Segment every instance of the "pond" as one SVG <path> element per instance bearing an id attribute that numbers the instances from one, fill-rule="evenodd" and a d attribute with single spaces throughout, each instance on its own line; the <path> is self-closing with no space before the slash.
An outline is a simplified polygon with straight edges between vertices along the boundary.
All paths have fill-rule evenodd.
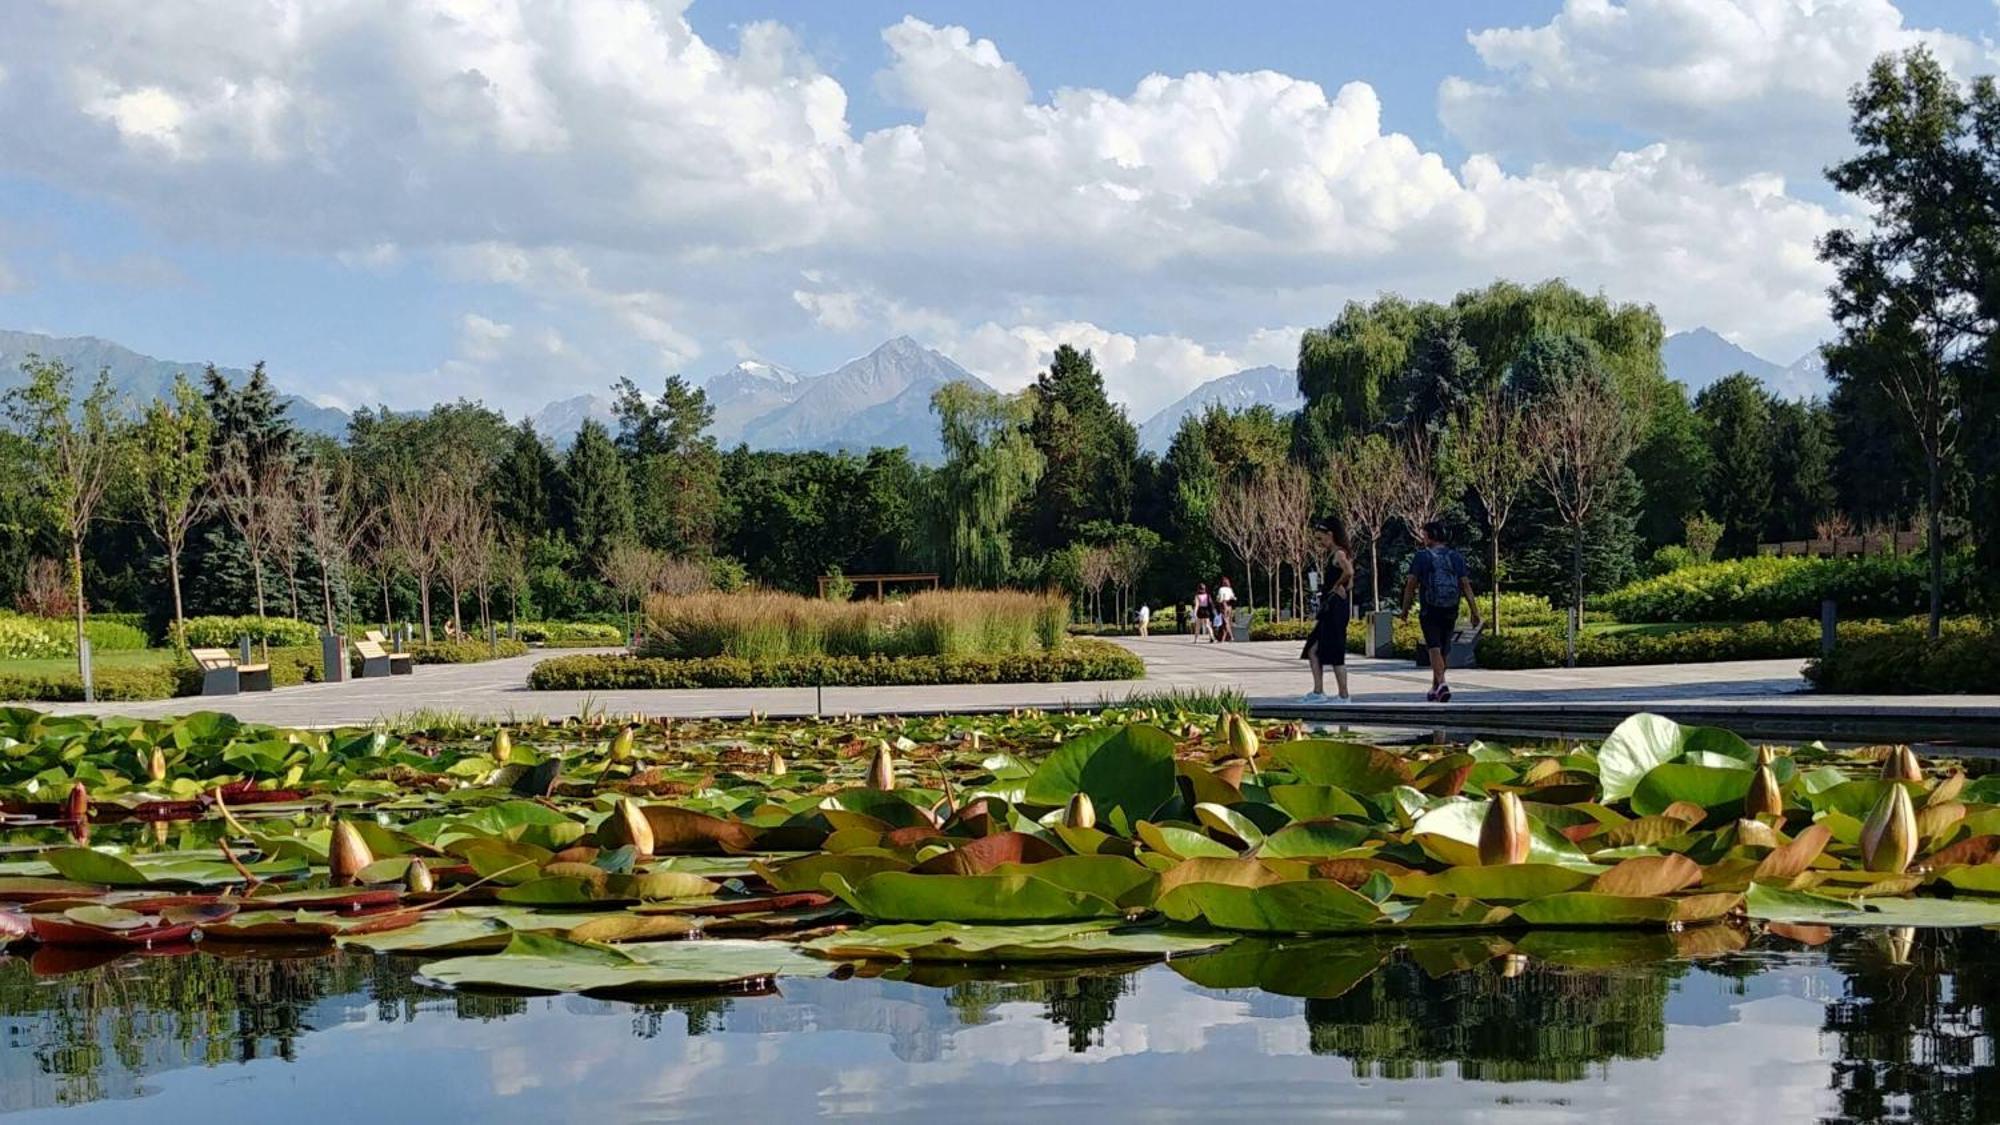
<path id="1" fill-rule="evenodd" d="M 1992 1026 L 2000 1011 L 2000 936 L 1989 930 L 1841 930 L 1818 947 L 1769 935 L 1702 956 L 1669 956 L 1630 936 L 1569 934 L 1534 955 L 1482 959 L 1463 938 L 1422 940 L 1386 957 L 1357 939 L 1315 939 L 1265 962 L 1270 988 L 1226 987 L 1228 971 L 1187 959 L 1133 969 L 1051 970 L 1035 979 L 949 969 L 926 980 L 786 978 L 773 993 L 651 1002 L 451 993 L 424 984 L 415 959 L 354 953 L 129 957 L 88 969 L 47 955 L 0 958 L 7 1051 L 0 1053 L 0 1105 L 18 1121 L 360 1121 L 741 1119 L 1012 1120 L 1047 1110 L 1107 1120 L 1398 1120 L 1851 1121 L 1980 1122 L 2000 1117 Z"/>

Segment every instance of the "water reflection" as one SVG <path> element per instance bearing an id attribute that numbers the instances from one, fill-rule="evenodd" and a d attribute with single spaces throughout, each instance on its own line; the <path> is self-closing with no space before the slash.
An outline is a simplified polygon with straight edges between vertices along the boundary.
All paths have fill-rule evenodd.
<path id="1" fill-rule="evenodd" d="M 319 952 L 133 957 L 95 965 L 50 955 L 0 958 L 0 1111 L 56 1110 L 69 1120 L 116 1116 L 119 1099 L 144 1098 L 169 1120 L 267 1117 L 279 1104 L 296 1125 L 394 1112 L 419 1096 L 440 1120 L 478 1113 L 563 1119 L 591 1112 L 613 1121 L 676 1114 L 1008 1117 L 1032 1107 L 1166 1107 L 1189 1116 L 1333 1113 L 1368 1105 L 1415 1121 L 1472 1110 L 1504 1118 L 1577 1117 L 1615 1110 L 1632 1119 L 1977 1122 L 2000 1120 L 2000 1080 L 1991 1021 L 2000 1011 L 2000 936 L 1988 931 L 1854 932 L 1813 945 L 1776 937 L 1538 934 L 1519 939 L 1435 938 L 1410 944 L 1345 941 L 1243 942 L 1221 953 L 1158 967 L 998 974 L 955 968 L 898 969 L 849 980 L 788 980 L 781 995 L 640 1002 L 452 994 L 422 984 L 417 960 Z"/>

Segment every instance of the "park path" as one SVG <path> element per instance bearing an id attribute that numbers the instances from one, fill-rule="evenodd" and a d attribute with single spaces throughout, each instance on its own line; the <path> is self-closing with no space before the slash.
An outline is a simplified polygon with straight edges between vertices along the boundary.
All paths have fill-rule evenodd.
<path id="1" fill-rule="evenodd" d="M 572 716 L 582 710 L 691 717 L 747 714 L 888 713 L 1092 705 L 1165 690 L 1240 690 L 1261 708 L 1292 703 L 1311 685 L 1296 642 L 1197 645 L 1182 636 L 1120 640 L 1148 663 L 1146 680 L 1097 683 L 806 689 L 755 689 L 534 692 L 525 687 L 528 670 L 552 652 L 471 665 L 420 667 L 413 676 L 304 686 L 229 698 L 53 706 L 51 710 L 154 717 L 204 710 L 227 710 L 247 720 L 302 727 L 362 723 L 436 712 L 486 719 Z M 1464 670 L 1453 674 L 1456 704 L 1646 704 L 1699 701 L 1769 701 L 1810 708 L 1826 698 L 1805 694 L 1797 659 L 1598 669 L 1515 671 Z M 1404 660 L 1351 659 L 1354 693 L 1366 704 L 1421 704 L 1429 675 Z M 1955 697 L 1968 707 L 1983 702 L 1975 697 Z"/>

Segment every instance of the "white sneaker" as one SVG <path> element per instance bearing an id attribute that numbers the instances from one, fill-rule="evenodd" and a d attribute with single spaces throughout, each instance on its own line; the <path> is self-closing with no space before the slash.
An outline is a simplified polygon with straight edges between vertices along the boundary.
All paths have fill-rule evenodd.
<path id="1" fill-rule="evenodd" d="M 1299 699 L 1302 705 L 1321 705 L 1330 702 L 1331 698 L 1320 692 L 1309 692 Z"/>
<path id="2" fill-rule="evenodd" d="M 1341 695 L 1343 696 L 1323 697 L 1325 703 L 1337 705 L 1348 705 L 1355 702 L 1351 696 Z"/>

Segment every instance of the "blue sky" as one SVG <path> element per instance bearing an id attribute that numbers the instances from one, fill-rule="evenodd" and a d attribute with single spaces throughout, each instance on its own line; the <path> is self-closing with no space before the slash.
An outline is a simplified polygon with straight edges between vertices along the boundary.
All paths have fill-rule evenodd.
<path id="1" fill-rule="evenodd" d="M 899 332 L 940 348 L 1000 385 L 1017 385 L 1064 340 L 1096 348 L 1116 390 L 1141 416 L 1210 376 L 1290 355 L 1299 327 L 1331 318 L 1342 301 L 1390 288 L 1436 298 L 1495 277 L 1561 276 L 1658 308 L 1672 329 L 1705 324 L 1782 363 L 1826 334 L 1813 237 L 1857 216 L 1813 174 L 1840 151 L 1843 91 L 1877 51 L 1927 41 L 1962 75 L 1994 71 L 1994 5 L 1933 0 L 1648 0 L 1515 3 L 882 3 L 458 0 L 406 5 L 315 3 L 290 14 L 218 3 L 47 5 L 31 0 L 0 61 L 0 327 L 103 336 L 162 358 L 269 363 L 287 388 L 347 405 L 473 395 L 517 413 L 627 374 L 650 385 L 674 370 L 705 378 L 750 355 L 816 372 Z"/>

